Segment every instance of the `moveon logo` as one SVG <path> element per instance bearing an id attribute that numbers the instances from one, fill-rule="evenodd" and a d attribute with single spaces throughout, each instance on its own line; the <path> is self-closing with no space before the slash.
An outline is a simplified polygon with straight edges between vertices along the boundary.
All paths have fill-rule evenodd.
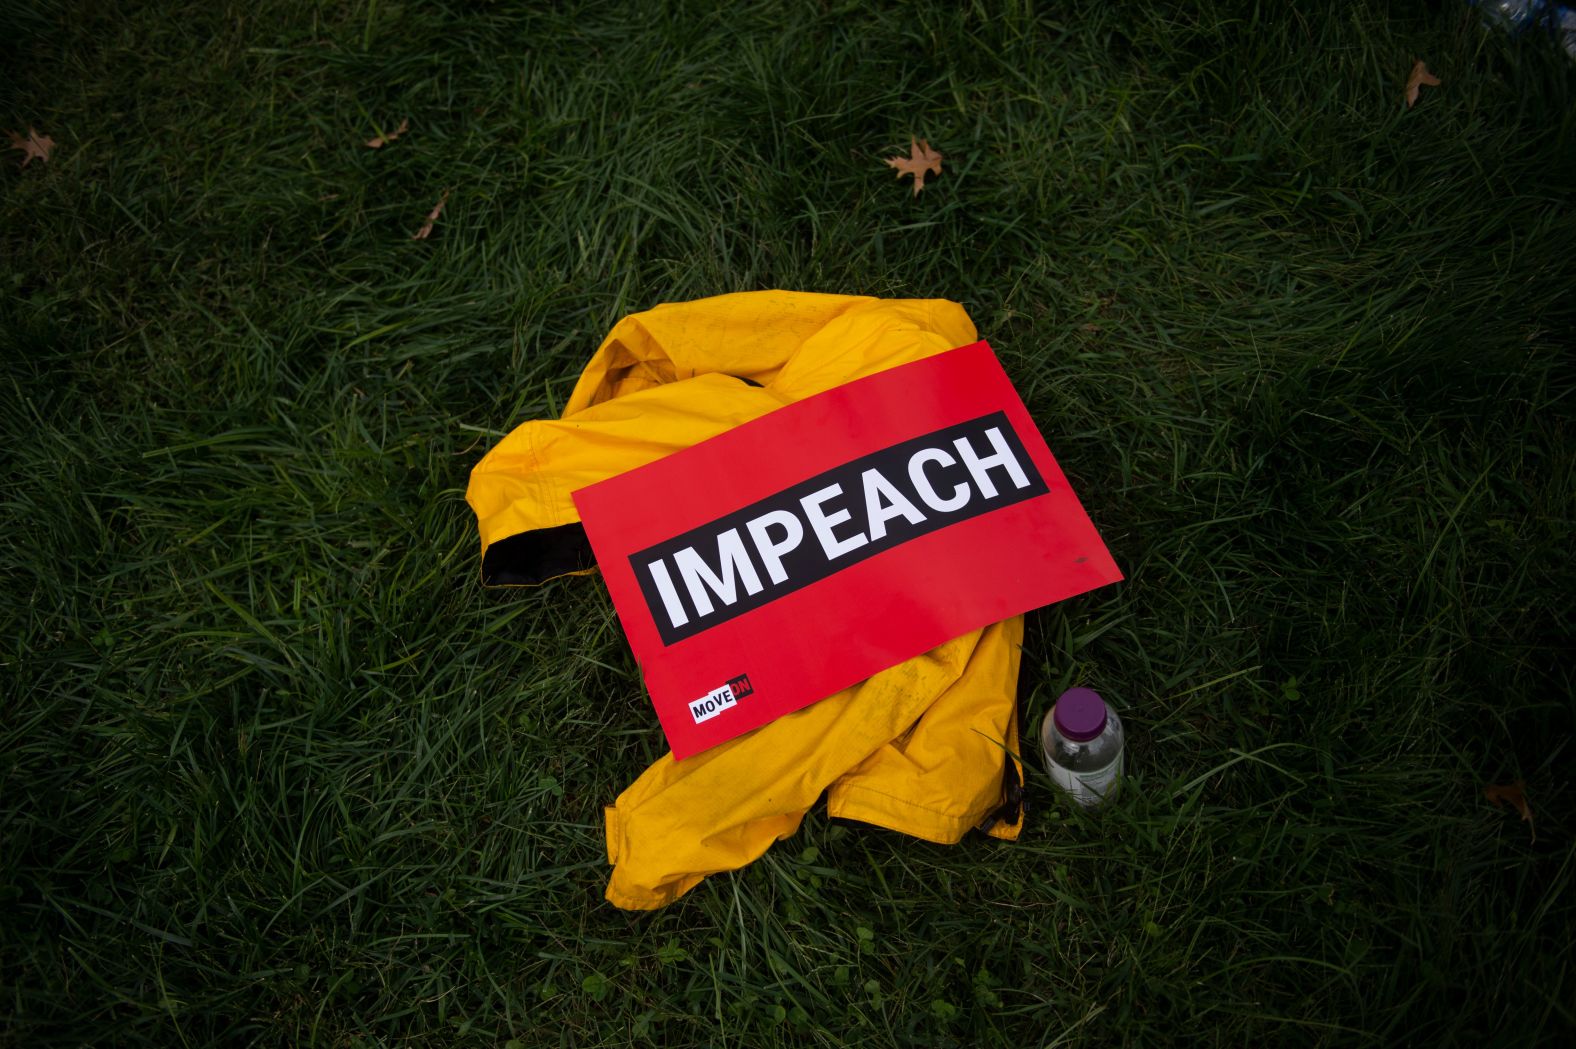
<path id="1" fill-rule="evenodd" d="M 688 704 L 689 709 L 696 724 L 702 723 L 735 706 L 739 700 L 752 694 L 753 690 L 747 675 L 740 675 L 719 688 L 712 691 L 705 696 Z"/>
<path id="2" fill-rule="evenodd" d="M 630 556 L 630 563 L 663 643 L 669 646 L 920 536 L 1047 493 L 1049 489 L 1004 412 L 997 412 L 898 443 L 851 461 Z"/>

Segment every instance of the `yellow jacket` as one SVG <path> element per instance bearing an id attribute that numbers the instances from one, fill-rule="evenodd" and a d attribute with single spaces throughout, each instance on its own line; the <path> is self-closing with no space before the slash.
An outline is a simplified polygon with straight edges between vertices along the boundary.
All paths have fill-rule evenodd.
<path id="1" fill-rule="evenodd" d="M 842 692 L 678 763 L 665 754 L 605 809 L 607 851 L 614 868 L 605 897 L 620 908 L 653 909 L 670 903 L 712 873 L 738 869 L 795 832 L 808 809 L 825 792 L 828 814 L 881 826 L 935 842 L 956 843 L 971 826 L 1014 841 L 1021 828 L 1016 702 L 1022 617 L 1016 617 L 948 642 Z M 976 331 L 961 306 L 945 300 L 901 300 L 771 291 L 727 295 L 653 308 L 618 322 L 585 369 L 559 420 L 528 421 L 506 436 L 473 470 L 466 498 L 477 515 L 483 550 L 482 580 L 489 585 L 533 585 L 561 574 L 590 572 L 595 566 L 570 495 L 574 490 L 678 451 L 786 404 L 861 377 L 976 341 Z"/>

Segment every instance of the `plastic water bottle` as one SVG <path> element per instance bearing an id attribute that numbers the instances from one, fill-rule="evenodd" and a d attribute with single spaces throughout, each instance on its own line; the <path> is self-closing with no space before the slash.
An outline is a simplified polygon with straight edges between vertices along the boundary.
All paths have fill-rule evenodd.
<path id="1" fill-rule="evenodd" d="M 1523 30 L 1545 16 L 1546 0 L 1472 0 L 1482 11 L 1486 21 L 1500 29 L 1513 33 Z"/>
<path id="2" fill-rule="evenodd" d="M 1561 46 L 1572 59 L 1576 59 L 1576 7 L 1560 5 L 1555 8 L 1554 19 L 1554 28 Z"/>
<path id="3" fill-rule="evenodd" d="M 1478 7 L 1487 23 L 1514 36 L 1538 26 L 1550 33 L 1571 58 L 1576 59 L 1576 6 L 1563 3 L 1550 3 L 1546 0 L 1468 0 Z"/>
<path id="4" fill-rule="evenodd" d="M 1074 688 L 1063 692 L 1042 722 L 1041 741 L 1047 769 L 1054 782 L 1082 806 L 1091 808 L 1115 797 L 1119 789 L 1123 769 L 1125 736 L 1120 718 L 1093 689 Z"/>

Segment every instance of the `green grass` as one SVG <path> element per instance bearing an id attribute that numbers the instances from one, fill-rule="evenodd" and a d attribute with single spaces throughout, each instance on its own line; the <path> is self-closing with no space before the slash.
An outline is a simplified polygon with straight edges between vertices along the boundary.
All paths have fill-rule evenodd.
<path id="1" fill-rule="evenodd" d="M 1507 42 L 1459 6 L 1170 4 L 1031 13 L 1027 5 L 590 4 L 547 15 L 513 3 L 3 4 L 0 128 L 36 127 L 59 143 L 49 165 L 0 162 L 0 1045 L 670 1045 L 1562 1045 L 1576 1032 L 1571 750 L 1576 238 L 1576 67 L 1534 38 Z M 1130 779 L 1121 802 L 1092 818 L 1066 808 L 1037 773 L 1025 839 L 940 847 L 811 815 L 799 836 L 659 913 L 631 916 L 604 904 L 601 810 L 664 746 L 601 585 L 576 578 L 533 592 L 483 592 L 464 486 L 470 466 L 512 425 L 556 412 L 598 339 L 618 317 L 661 301 L 772 287 L 958 299 L 992 341 L 1127 574 L 1127 583 L 1030 615 L 1021 690 L 1028 724 L 1071 682 L 1099 686 L 1128 721 Z M 917 133 L 947 155 L 918 200 L 882 163 Z M 1484 785 L 1525 780 L 1537 831 L 1484 801 Z M 1408 112 L 1400 95 L 1414 56 L 1444 79 Z M 449 204 L 429 241 L 410 236 L 446 187 Z M 378 152 L 360 143 L 406 116 L 411 132 Z"/>

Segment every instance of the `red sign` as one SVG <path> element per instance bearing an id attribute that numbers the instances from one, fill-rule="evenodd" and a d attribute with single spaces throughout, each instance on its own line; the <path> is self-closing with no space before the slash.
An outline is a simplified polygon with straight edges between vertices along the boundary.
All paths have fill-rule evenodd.
<path id="1" fill-rule="evenodd" d="M 1121 579 L 1119 571 L 989 346 L 982 341 L 858 380 L 795 403 L 671 456 L 577 491 L 574 500 L 675 757 L 682 759 L 834 693 L 963 633 Z"/>

